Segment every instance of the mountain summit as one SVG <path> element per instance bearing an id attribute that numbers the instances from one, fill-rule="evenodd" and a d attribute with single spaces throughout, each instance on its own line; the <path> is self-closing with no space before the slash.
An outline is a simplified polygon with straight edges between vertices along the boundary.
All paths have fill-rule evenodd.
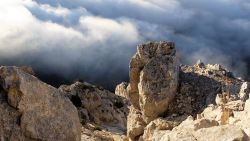
<path id="1" fill-rule="evenodd" d="M 150 42 L 138 45 L 137 51 L 132 58 L 129 65 L 129 82 L 123 82 L 116 87 L 115 94 L 100 87 L 92 85 L 86 82 L 77 82 L 71 85 L 63 85 L 57 89 L 37 79 L 32 69 L 4 66 L 0 67 L 0 141 L 80 141 L 165 141 L 236 141 L 234 140 L 246 141 L 250 140 L 250 102 L 249 98 L 250 86 L 249 82 L 236 77 L 222 66 L 218 64 L 204 64 L 201 60 L 192 66 L 180 64 L 176 55 L 175 43 L 171 42 L 162 41 L 160 42 Z"/>

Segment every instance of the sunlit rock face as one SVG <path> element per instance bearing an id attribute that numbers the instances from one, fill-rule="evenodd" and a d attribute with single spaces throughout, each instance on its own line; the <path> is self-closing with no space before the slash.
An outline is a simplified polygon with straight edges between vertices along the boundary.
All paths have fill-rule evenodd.
<path id="1" fill-rule="evenodd" d="M 84 83 L 80 82 L 77 82 L 71 85 L 62 85 L 59 89 L 64 95 L 68 97 L 77 108 L 81 120 L 85 122 L 91 122 L 99 125 L 103 127 L 104 128 L 107 126 L 112 126 L 117 128 L 121 132 L 125 132 L 126 128 L 128 110 L 127 105 L 127 101 L 125 98 L 118 96 L 111 92 L 100 87 L 95 86 L 85 82 Z"/>
<path id="2" fill-rule="evenodd" d="M 129 83 L 123 82 L 121 83 L 120 84 L 116 86 L 115 93 L 115 94 L 120 96 L 123 97 L 128 98 L 127 88 L 128 84 Z"/>
<path id="3" fill-rule="evenodd" d="M 127 88 L 127 96 L 130 101 L 132 105 L 131 112 L 128 118 L 128 133 L 129 137 L 133 140 L 135 139 L 143 133 L 143 129 L 146 125 L 148 123 L 167 111 L 170 103 L 174 98 L 177 91 L 179 72 L 179 67 L 178 60 L 176 56 L 176 52 L 175 47 L 173 42 L 149 42 L 151 43 L 142 44 L 137 47 L 137 52 L 132 58 L 130 62 L 129 71 L 130 82 Z M 137 113 L 134 116 L 133 113 Z M 139 121 L 132 121 L 137 120 Z"/>
<path id="4" fill-rule="evenodd" d="M 170 42 L 153 42 L 139 45 L 136 54 L 132 57 L 129 68 L 130 81 L 127 86 L 123 83 L 117 86 L 117 93 L 128 98 L 131 104 L 127 122 L 127 137 L 132 141 L 142 140 L 147 141 L 163 141 L 168 140 L 172 141 L 179 140 L 196 140 L 201 141 L 209 139 L 216 140 L 249 140 L 250 127 L 247 121 L 249 118 L 249 93 L 250 91 L 249 82 L 234 77 L 232 73 L 225 69 L 220 64 L 210 64 L 206 65 L 199 60 L 194 66 L 183 65 L 179 65 L 175 53 L 174 44 Z M 234 128 L 233 131 L 229 129 Z"/>
<path id="5" fill-rule="evenodd" d="M 221 65 L 216 64 L 210 65 L 211 64 L 206 65 L 201 62 L 199 62 L 193 66 L 181 65 L 180 68 L 180 73 L 178 90 L 173 101 L 172 102 L 169 107 L 171 107 L 166 114 L 162 118 L 168 123 L 176 122 L 178 124 L 169 124 L 174 128 L 168 129 L 156 129 L 160 125 L 154 124 L 155 120 L 148 124 L 143 133 L 143 140 L 149 141 L 150 140 L 162 141 L 167 140 L 171 141 L 180 140 L 200 141 L 213 140 L 239 140 L 248 141 L 250 134 L 250 127 L 247 121 L 249 118 L 249 82 L 235 78 L 232 73 L 223 68 Z"/>
<path id="6" fill-rule="evenodd" d="M 86 82 L 76 82 L 70 85 L 62 85 L 57 89 L 42 82 L 34 76 L 35 74 L 31 68 L 27 67 L 0 67 L 0 140 L 18 140 L 36 141 L 40 140 L 53 141 L 103 141 L 101 140 L 110 141 L 180 141 L 188 140 L 192 141 L 225 140 L 229 141 L 237 140 L 246 141 L 250 140 L 250 102 L 249 98 L 250 90 L 250 83 L 244 80 L 234 77 L 233 73 L 224 68 L 218 64 L 210 64 L 206 65 L 200 61 L 192 66 L 178 64 L 174 43 L 170 42 L 150 42 L 138 46 L 137 51 L 131 60 L 129 68 L 130 81 L 127 83 L 123 82 L 116 87 L 115 94 L 99 86 L 95 86 Z"/>
<path id="7" fill-rule="evenodd" d="M 57 89 L 42 82 L 32 75 L 30 69 L 20 69 L 16 67 L 0 67 L 0 84 L 1 88 L 0 93 L 0 136 L 1 140 L 15 140 L 19 141 L 23 140 L 28 141 L 38 140 L 57 141 L 55 140 L 68 141 L 70 140 L 75 141 L 80 141 L 80 130 L 81 128 L 79 119 L 76 108 L 70 101 L 70 100 L 64 97 Z"/>
<path id="8" fill-rule="evenodd" d="M 92 85 L 86 82 L 75 82 L 74 84 L 68 85 L 62 85 L 59 89 L 65 96 L 71 100 L 73 104 L 77 107 L 78 113 L 82 126 L 82 132 L 81 136 L 82 140 L 86 141 L 90 140 L 91 141 L 108 140 L 106 141 L 121 140 L 126 137 L 125 136 L 127 125 L 128 106 L 128 102 L 126 98 L 117 95 L 107 90 L 106 90 L 99 86 Z"/>

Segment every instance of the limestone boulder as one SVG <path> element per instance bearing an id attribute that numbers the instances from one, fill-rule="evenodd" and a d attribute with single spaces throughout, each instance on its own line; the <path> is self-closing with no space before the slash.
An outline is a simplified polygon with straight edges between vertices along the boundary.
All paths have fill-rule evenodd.
<path id="1" fill-rule="evenodd" d="M 201 141 L 206 141 L 211 140 L 216 141 L 214 140 L 223 141 L 248 141 L 249 139 L 249 138 L 243 130 L 238 127 L 236 127 L 232 125 L 224 125 L 222 126 L 217 126 L 209 128 L 204 128 L 197 131 L 193 133 L 196 139 L 196 140 Z"/>
<path id="2" fill-rule="evenodd" d="M 42 82 L 38 79 L 32 75 L 23 70 L 16 67 L 10 67 L 2 66 L 0 69 L 0 136 L 1 140 L 19 140 L 32 141 L 36 140 L 57 141 L 80 141 L 80 135 L 81 127 L 76 107 L 55 88 Z"/>
<path id="3" fill-rule="evenodd" d="M 170 130 L 172 130 L 176 125 L 177 127 L 177 123 L 176 122 L 168 121 L 164 119 L 160 118 L 158 118 L 154 120 L 149 123 L 144 129 L 143 140 L 145 141 L 149 141 L 154 140 L 153 138 L 154 134 L 158 134 L 159 131 Z"/>
<path id="4" fill-rule="evenodd" d="M 208 141 L 212 140 L 225 141 L 232 141 L 236 140 L 243 141 L 248 141 L 249 139 L 248 135 L 245 132 L 245 131 L 238 126 L 232 125 L 225 125 L 219 126 L 218 122 L 205 119 L 195 120 L 190 117 L 189 117 L 178 126 L 171 130 L 153 130 L 153 134 L 151 134 L 150 138 L 146 138 L 145 140 L 150 139 L 150 140 L 159 141 L 188 141 Z"/>
<path id="5" fill-rule="evenodd" d="M 128 96 L 131 102 L 134 107 L 141 110 L 144 120 L 148 123 L 156 118 L 160 115 L 167 111 L 169 104 L 174 98 L 177 90 L 179 69 L 178 60 L 175 54 L 176 52 L 175 48 L 174 43 L 170 42 L 152 42 L 140 45 L 139 45 L 136 53 L 131 60 L 130 65 L 130 83 L 128 87 Z"/>

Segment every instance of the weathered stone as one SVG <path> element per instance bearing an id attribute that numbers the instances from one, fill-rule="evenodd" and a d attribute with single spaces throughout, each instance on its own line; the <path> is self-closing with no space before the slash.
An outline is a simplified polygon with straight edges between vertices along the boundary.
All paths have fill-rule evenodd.
<path id="1" fill-rule="evenodd" d="M 244 105 L 245 103 L 240 100 L 235 100 L 237 101 L 231 101 L 225 104 L 225 106 L 226 106 L 230 109 L 234 111 L 243 111 L 244 109 Z"/>
<path id="2" fill-rule="evenodd" d="M 174 97 L 177 89 L 178 81 L 178 61 L 175 55 L 175 48 L 173 42 L 162 42 L 156 43 L 150 42 L 150 43 L 139 45 L 137 49 L 137 53 L 132 57 L 130 64 L 130 83 L 128 87 L 128 96 L 133 106 L 138 109 L 141 109 L 144 120 L 148 123 L 156 118 L 167 110 L 170 103 Z"/>
<path id="3" fill-rule="evenodd" d="M 219 64 L 208 64 L 206 67 L 207 69 L 212 70 L 218 71 L 223 70 L 222 66 Z"/>
<path id="4" fill-rule="evenodd" d="M 35 76 L 35 72 L 33 70 L 30 66 L 21 66 L 20 69 L 21 69 L 25 72 L 27 73 Z"/>
<path id="5" fill-rule="evenodd" d="M 2 88 L 1 92 L 0 113 L 1 113 L 0 120 L 0 138 L 6 140 L 23 140 L 27 141 L 32 140 L 40 140 L 53 141 L 57 140 L 66 141 L 70 140 L 75 141 L 80 141 L 80 122 L 77 113 L 77 111 L 73 104 L 66 98 L 55 88 L 44 83 L 40 81 L 35 77 L 16 67 L 0 67 L 0 84 Z"/>
<path id="6" fill-rule="evenodd" d="M 145 126 L 146 128 L 146 123 L 144 121 L 142 117 L 142 114 L 136 109 L 132 106 L 131 105 L 127 121 L 127 135 L 129 138 L 129 139 L 133 141 L 137 139 L 138 140 L 143 134 Z"/>
<path id="7" fill-rule="evenodd" d="M 232 101 L 240 100 L 241 87 L 245 83 L 240 80 L 230 75 L 230 73 L 217 64 L 213 65 L 205 65 L 201 62 L 198 64 L 191 66 L 181 65 L 180 74 L 180 78 L 179 90 L 175 98 L 170 107 L 174 109 L 170 110 L 175 113 L 184 114 L 195 116 L 203 111 L 207 106 L 211 104 L 218 105 L 222 105 L 225 103 Z M 224 95 L 228 94 L 228 96 Z"/>
<path id="8" fill-rule="evenodd" d="M 228 139 L 243 140 L 247 140 L 250 133 L 250 129 L 246 123 L 250 118 L 244 118 L 248 113 L 247 111 L 248 101 L 244 104 L 249 96 L 249 90 L 248 83 L 234 77 L 231 72 L 225 70 L 220 64 L 206 65 L 200 61 L 193 66 L 189 66 L 181 65 L 179 84 L 174 85 L 174 79 L 179 79 L 174 73 L 179 70 L 174 68 L 175 61 L 171 60 L 169 64 L 168 61 L 174 58 L 175 51 L 170 51 L 162 46 L 158 49 L 161 43 L 151 43 L 147 44 L 139 45 L 137 52 L 132 59 L 130 63 L 130 83 L 127 89 L 129 99 L 132 101 L 132 106 L 138 110 L 137 116 L 131 112 L 129 116 L 140 117 L 140 121 L 144 121 L 143 126 L 137 126 L 138 132 L 131 140 L 138 140 L 142 139 L 146 141 L 157 140 L 206 140 L 205 136 L 211 136 L 214 134 L 211 129 L 218 130 L 216 131 L 221 133 L 216 135 L 220 140 Z M 172 130 L 164 129 L 157 129 L 157 127 L 169 127 L 163 123 L 169 121 L 169 119 L 175 122 L 181 122 L 180 126 L 174 125 Z M 225 132 L 223 131 L 228 128 L 235 128 L 236 135 L 230 135 L 230 132 Z M 155 119 L 160 116 L 164 118 L 163 122 L 157 124 Z M 187 116 L 188 115 L 197 116 L 197 120 Z M 128 133 L 133 134 L 131 128 L 128 128 Z M 131 126 L 136 123 L 132 121 L 129 121 Z M 208 135 L 201 133 L 200 130 L 205 131 Z M 167 94 L 163 92 L 170 90 L 171 91 Z M 161 99 L 164 99 L 164 104 L 161 103 Z M 167 75 L 168 72 L 174 75 Z M 178 91 L 174 90 L 178 86 Z M 144 133 L 141 132 L 144 127 Z M 221 134 L 226 134 L 226 136 L 220 135 Z M 168 82 L 164 83 L 166 79 Z M 164 73 L 161 72 L 162 69 Z"/>
<path id="9" fill-rule="evenodd" d="M 176 123 L 162 119 L 163 118 L 158 118 L 152 121 L 145 127 L 143 136 L 143 140 L 146 141 L 150 141 L 154 139 L 152 139 L 154 132 L 157 132 L 159 130 L 172 130 Z"/>
<path id="10" fill-rule="evenodd" d="M 200 120 L 196 120 L 194 123 L 194 130 L 197 130 L 203 128 L 207 128 L 215 126 L 218 126 L 219 124 L 216 120 L 202 119 L 198 119 Z"/>
<path id="11" fill-rule="evenodd" d="M 77 108 L 79 113 L 80 119 L 85 122 L 91 122 L 96 124 L 105 129 L 109 128 L 109 126 L 112 126 L 117 127 L 120 132 L 125 132 L 126 130 L 127 118 L 128 113 L 127 100 L 124 98 L 116 95 L 107 90 L 101 89 L 93 85 L 86 83 L 77 82 L 73 84 L 68 86 L 64 85 L 59 88 L 61 92 L 63 92 L 73 103 Z"/>
<path id="12" fill-rule="evenodd" d="M 117 85 L 115 90 L 115 94 L 123 97 L 128 98 L 127 87 L 128 87 L 128 83 L 124 82 L 120 83 L 122 84 Z"/>
<path id="13" fill-rule="evenodd" d="M 250 117 L 250 99 L 248 99 L 245 103 L 245 110 L 249 115 Z"/>
<path id="14" fill-rule="evenodd" d="M 167 131 L 159 134 L 155 134 L 153 137 L 154 141 L 197 141 L 197 140 L 192 133 L 191 134 L 188 130 L 184 130 L 182 131 Z"/>
<path id="15" fill-rule="evenodd" d="M 139 102 L 139 95 L 138 84 L 140 81 L 140 71 L 141 71 L 143 67 L 143 63 L 142 63 L 138 54 L 135 54 L 132 58 L 130 62 L 129 69 L 129 82 L 130 82 L 127 88 L 128 93 L 128 97 L 131 103 L 136 109 L 140 109 Z"/>
<path id="16" fill-rule="evenodd" d="M 243 82 L 241 86 L 240 93 L 239 91 L 239 96 L 242 101 L 246 101 L 249 97 L 250 91 L 250 86 L 249 82 Z"/>
<path id="17" fill-rule="evenodd" d="M 250 90 L 249 83 L 241 79 L 236 78 L 219 64 L 207 65 L 199 61 L 193 66 L 182 65 L 179 67 L 175 52 L 174 44 L 170 42 L 153 42 L 144 44 L 138 46 L 136 54 L 132 57 L 129 68 L 129 84 L 122 83 L 116 87 L 116 95 L 102 88 L 86 83 L 77 82 L 71 85 L 63 85 L 58 90 L 40 81 L 34 77 L 34 73 L 31 68 L 27 67 L 18 68 L 14 67 L 0 67 L 0 141 L 13 140 L 23 140 L 27 141 L 42 140 L 50 141 L 55 140 L 78 140 L 95 141 L 177 141 L 192 141 L 225 140 L 229 141 L 238 140 L 246 141 L 250 140 L 250 105 L 249 94 Z M 81 137 L 79 133 L 80 127 L 80 123 L 82 124 Z M 128 115 L 128 105 L 130 105 L 130 111 Z M 80 119 L 80 121 L 77 115 L 77 109 Z M 127 131 L 127 137 L 124 136 Z"/>
<path id="18" fill-rule="evenodd" d="M 82 128 L 81 141 L 128 141 L 128 139 L 125 135 L 118 133 L 117 133 L 113 131 L 101 130 L 100 127 L 94 125 L 87 123 L 89 124 L 87 124 L 83 127 Z"/>
<path id="19" fill-rule="evenodd" d="M 192 141 L 199 141 L 218 140 L 229 140 L 231 141 L 236 140 L 247 141 L 250 139 L 249 138 L 245 132 L 237 126 L 232 125 L 228 125 L 218 126 L 218 123 L 209 121 L 207 119 L 195 121 L 191 118 L 190 117 L 186 120 L 182 123 L 182 124 L 170 131 L 171 130 L 164 131 L 160 131 L 154 130 L 152 135 L 150 139 L 157 141 L 166 141 L 164 140 L 173 141 L 187 141 L 185 140 Z M 197 126 L 197 123 L 199 123 L 199 126 Z"/>
<path id="20" fill-rule="evenodd" d="M 217 126 L 209 128 L 204 128 L 197 131 L 193 133 L 196 139 L 196 140 L 201 141 L 205 141 L 209 140 L 214 141 L 216 140 L 221 141 L 248 141 L 249 139 L 246 134 L 243 130 L 232 125 L 225 125 L 223 126 Z"/>

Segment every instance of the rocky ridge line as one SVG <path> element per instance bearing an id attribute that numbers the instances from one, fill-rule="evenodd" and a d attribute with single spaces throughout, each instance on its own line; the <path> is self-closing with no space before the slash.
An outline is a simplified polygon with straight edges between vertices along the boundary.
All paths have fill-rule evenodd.
<path id="1" fill-rule="evenodd" d="M 127 135 L 131 141 L 175 141 L 188 140 L 192 141 L 220 140 L 249 140 L 250 135 L 249 131 L 250 127 L 247 121 L 249 118 L 249 98 L 250 86 L 248 82 L 234 77 L 232 73 L 228 71 L 218 64 L 210 65 L 206 65 L 199 60 L 195 66 L 179 65 L 175 53 L 175 48 L 173 42 L 152 42 L 139 45 L 136 53 L 132 58 L 130 64 L 130 73 L 129 71 L 130 80 L 129 85 L 126 87 L 125 83 L 118 85 L 116 91 L 117 94 L 128 98 L 131 103 L 127 126 Z M 166 102 L 162 105 L 162 101 Z"/>
<path id="2" fill-rule="evenodd" d="M 8 67 L 4 66 L 0 67 L 0 140 L 20 141 L 24 140 L 31 141 L 80 141 L 165 141 L 205 141 L 209 140 L 232 141 L 238 140 L 242 141 L 246 141 L 250 140 L 250 102 L 249 98 L 250 88 L 249 82 L 234 77 L 232 73 L 228 71 L 218 64 L 206 65 L 199 60 L 194 66 L 183 65 L 179 65 L 174 43 L 162 41 L 163 42 L 151 42 L 139 45 L 135 54 L 131 59 L 129 69 L 130 82 L 118 85 L 116 89 L 115 94 L 104 89 L 85 82 L 76 82 L 71 85 L 63 85 L 57 89 L 42 82 L 33 75 L 35 75 L 31 68 L 27 67 Z"/>

